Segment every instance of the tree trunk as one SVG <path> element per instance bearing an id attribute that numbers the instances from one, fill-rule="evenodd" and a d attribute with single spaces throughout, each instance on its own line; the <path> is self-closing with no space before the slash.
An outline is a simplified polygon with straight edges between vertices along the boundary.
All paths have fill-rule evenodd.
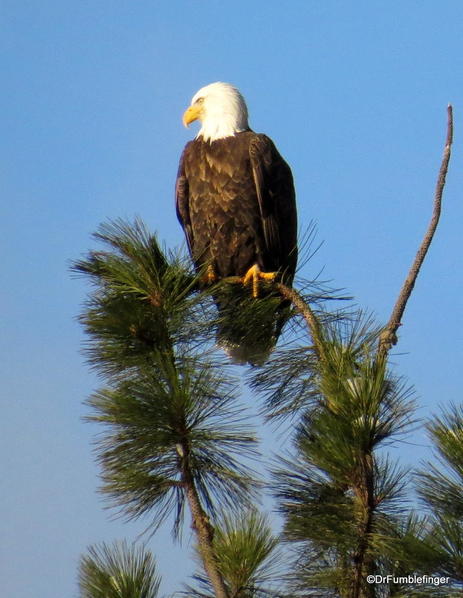
<path id="1" fill-rule="evenodd" d="M 218 568 L 213 545 L 213 539 L 214 531 L 204 510 L 201 503 L 188 462 L 188 447 L 183 444 L 182 449 L 183 454 L 181 458 L 182 481 L 185 491 L 186 498 L 189 506 L 192 518 L 192 526 L 196 534 L 199 548 L 205 570 L 213 587 L 216 598 L 229 598 L 227 590 L 222 576 Z"/>
<path id="2" fill-rule="evenodd" d="M 371 574 L 374 574 L 374 565 L 370 561 L 367 554 L 370 542 L 370 536 L 373 525 L 373 517 L 376 504 L 374 492 L 374 455 L 366 453 L 363 457 L 359 466 L 359 478 L 357 486 L 354 490 L 357 499 L 359 503 L 360 514 L 358 527 L 359 539 L 358 547 L 354 557 L 354 563 L 352 589 L 350 598 L 375 598 L 375 593 L 374 584 L 366 584 L 366 577 Z"/>

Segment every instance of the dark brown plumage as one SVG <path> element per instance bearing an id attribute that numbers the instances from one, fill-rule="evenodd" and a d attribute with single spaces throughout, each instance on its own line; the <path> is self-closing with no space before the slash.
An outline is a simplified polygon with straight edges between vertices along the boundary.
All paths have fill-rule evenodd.
<path id="1" fill-rule="evenodd" d="M 228 137 L 210 142 L 198 138 L 188 143 L 181 157 L 176 186 L 177 215 L 186 235 L 188 246 L 194 262 L 198 270 L 206 264 L 211 264 L 217 277 L 242 276 L 256 263 L 263 272 L 279 271 L 282 281 L 291 286 L 297 262 L 297 221 L 293 181 L 290 169 L 268 137 L 251 131 L 244 131 Z"/>

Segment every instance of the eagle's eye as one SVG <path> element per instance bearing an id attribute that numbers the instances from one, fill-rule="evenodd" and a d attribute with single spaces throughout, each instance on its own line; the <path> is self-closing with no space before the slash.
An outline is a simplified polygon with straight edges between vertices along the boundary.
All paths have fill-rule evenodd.
<path id="1" fill-rule="evenodd" d="M 204 100 L 204 99 L 205 98 L 202 97 L 198 98 L 195 102 L 195 104 L 199 105 L 203 104 Z"/>

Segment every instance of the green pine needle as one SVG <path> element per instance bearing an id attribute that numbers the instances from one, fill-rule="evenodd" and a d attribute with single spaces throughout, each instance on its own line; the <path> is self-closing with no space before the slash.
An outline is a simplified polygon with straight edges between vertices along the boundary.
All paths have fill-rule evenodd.
<path id="1" fill-rule="evenodd" d="M 87 555 L 82 556 L 79 565 L 79 589 L 81 598 L 153 598 L 157 596 L 160 583 L 160 579 L 156 572 L 156 565 L 151 553 L 142 547 L 128 546 L 125 541 L 110 546 L 104 543 L 100 545 L 90 547 Z"/>

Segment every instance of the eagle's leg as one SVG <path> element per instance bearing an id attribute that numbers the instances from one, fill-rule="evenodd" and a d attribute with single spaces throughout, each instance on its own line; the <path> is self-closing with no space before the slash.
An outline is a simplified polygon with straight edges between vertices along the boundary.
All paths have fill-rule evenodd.
<path id="1" fill-rule="evenodd" d="M 217 277 L 213 267 L 210 263 L 205 272 L 202 276 L 201 279 L 202 283 L 208 285 L 212 284 L 217 281 Z"/>
<path id="2" fill-rule="evenodd" d="M 257 264 L 256 264 L 250 268 L 242 279 L 244 285 L 252 284 L 252 296 L 256 299 L 259 295 L 259 281 L 264 280 L 270 282 L 274 281 L 277 274 L 276 272 L 262 272 Z"/>

